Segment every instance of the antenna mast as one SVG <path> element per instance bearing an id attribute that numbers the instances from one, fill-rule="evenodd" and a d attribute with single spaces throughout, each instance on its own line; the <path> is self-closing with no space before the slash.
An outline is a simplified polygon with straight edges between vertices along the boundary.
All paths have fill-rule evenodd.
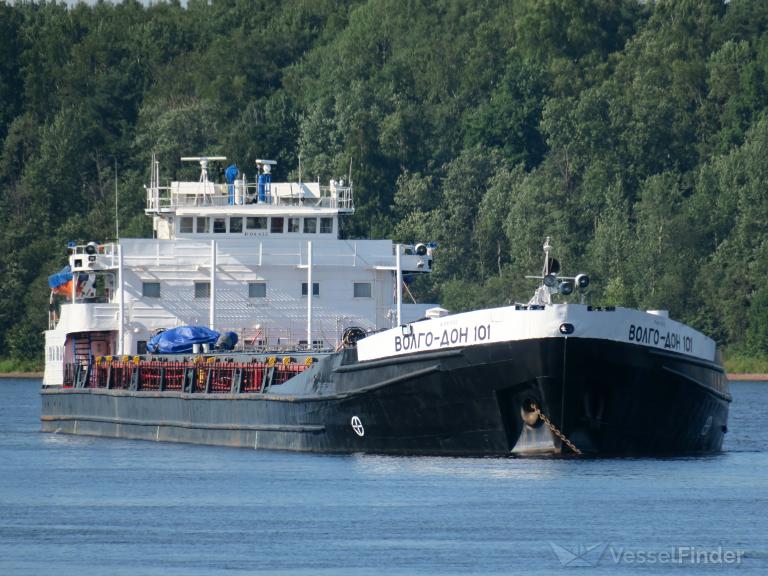
<path id="1" fill-rule="evenodd" d="M 115 156 L 114 160 L 115 166 L 115 220 L 116 234 L 116 238 L 118 241 L 120 237 L 119 234 L 119 222 L 118 199 L 118 182 L 117 161 Z"/>

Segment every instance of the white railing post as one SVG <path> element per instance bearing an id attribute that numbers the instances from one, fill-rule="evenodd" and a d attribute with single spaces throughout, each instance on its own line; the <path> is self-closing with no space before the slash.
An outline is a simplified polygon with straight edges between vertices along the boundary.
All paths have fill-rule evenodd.
<path id="1" fill-rule="evenodd" d="M 216 309 L 216 291 L 215 287 L 216 277 L 216 265 L 217 267 L 216 258 L 216 241 L 211 239 L 211 250 L 210 289 L 210 299 L 209 322 L 209 328 L 215 331 Z"/>
<path id="2" fill-rule="evenodd" d="M 401 245 L 396 243 L 396 280 L 397 284 L 396 291 L 396 314 L 398 327 L 401 324 L 402 293 L 402 280 L 401 257 Z"/>
<path id="3" fill-rule="evenodd" d="M 119 297 L 118 303 L 119 313 L 118 351 L 118 355 L 124 355 L 125 320 L 124 313 L 125 309 L 124 296 L 124 263 L 122 247 L 118 243 L 118 275 Z"/>
<path id="4" fill-rule="evenodd" d="M 313 292 L 312 273 L 312 242 L 308 240 L 307 273 L 307 335 L 308 349 L 312 349 L 313 344 L 312 337 L 312 296 Z"/>

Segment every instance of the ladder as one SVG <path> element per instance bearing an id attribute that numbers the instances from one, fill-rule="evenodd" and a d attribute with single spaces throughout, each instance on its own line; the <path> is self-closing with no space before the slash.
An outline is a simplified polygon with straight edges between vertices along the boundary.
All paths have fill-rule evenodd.
<path id="1" fill-rule="evenodd" d="M 83 336 L 73 335 L 72 343 L 73 357 L 73 361 L 75 365 L 75 387 L 80 388 L 86 387 L 90 374 L 90 368 L 93 361 L 91 343 L 91 334 L 87 333 Z"/>

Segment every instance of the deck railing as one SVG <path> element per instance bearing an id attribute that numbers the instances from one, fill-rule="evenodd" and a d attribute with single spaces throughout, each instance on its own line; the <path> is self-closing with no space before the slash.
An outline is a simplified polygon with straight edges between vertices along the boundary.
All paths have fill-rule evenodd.
<path id="1" fill-rule="evenodd" d="M 272 386 L 282 384 L 306 370 L 316 361 L 313 357 L 269 356 L 246 362 L 225 358 L 198 356 L 183 359 L 132 357 L 97 357 L 91 362 L 65 364 L 64 370 L 64 387 L 138 391 L 177 392 L 208 394 L 264 393 Z"/>
<path id="2" fill-rule="evenodd" d="M 325 208 L 346 211 L 354 210 L 352 187 L 337 187 L 320 186 L 320 197 L 302 193 L 290 194 L 267 194 L 259 198 L 257 184 L 244 186 L 244 195 L 231 194 L 228 185 L 212 184 L 195 194 L 180 193 L 170 186 L 147 187 L 147 211 L 154 212 L 172 210 L 177 208 L 204 207 L 253 206 L 284 208 L 291 207 Z"/>

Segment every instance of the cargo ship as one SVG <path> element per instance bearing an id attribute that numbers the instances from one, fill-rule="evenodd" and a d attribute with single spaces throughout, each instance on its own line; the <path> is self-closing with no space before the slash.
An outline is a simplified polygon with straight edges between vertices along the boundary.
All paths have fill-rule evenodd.
<path id="1" fill-rule="evenodd" d="M 340 233 L 340 219 L 354 211 L 352 177 L 328 182 L 272 182 L 273 161 L 259 159 L 251 180 L 224 157 L 189 157 L 181 160 L 200 164 L 199 180 L 160 183 L 159 163 L 153 156 L 145 210 L 153 220 L 153 238 L 69 244 L 69 265 L 49 278 L 51 292 L 41 419 L 43 432 L 315 452 L 479 456 L 678 454 L 715 452 L 721 450 L 731 398 L 714 340 L 660 312 L 585 304 L 587 275 L 564 276 L 547 238 L 533 297 L 524 303 L 454 314 L 438 306 L 403 302 L 410 277 L 429 273 L 440 249 L 429 243 L 397 244 L 389 240 L 350 240 Z M 225 178 L 219 184 L 209 173 L 216 164 Z"/>

